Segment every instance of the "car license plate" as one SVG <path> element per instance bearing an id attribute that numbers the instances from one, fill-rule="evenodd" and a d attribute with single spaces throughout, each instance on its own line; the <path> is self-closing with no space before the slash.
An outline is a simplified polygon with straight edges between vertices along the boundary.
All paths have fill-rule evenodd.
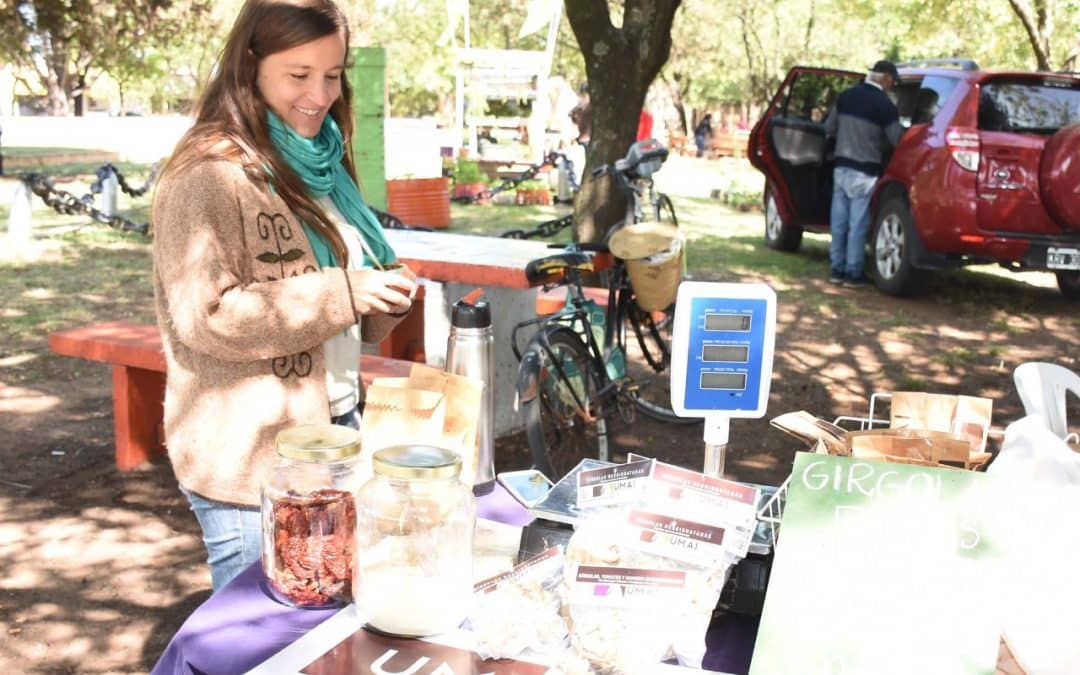
<path id="1" fill-rule="evenodd" d="M 1076 248 L 1060 248 L 1050 247 L 1047 251 L 1047 268 L 1053 270 L 1080 270 L 1080 249 Z"/>

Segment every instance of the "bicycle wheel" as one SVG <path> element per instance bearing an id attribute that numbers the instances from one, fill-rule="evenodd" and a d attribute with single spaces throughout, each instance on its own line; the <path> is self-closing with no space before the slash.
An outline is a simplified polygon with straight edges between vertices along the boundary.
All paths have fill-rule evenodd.
<path id="1" fill-rule="evenodd" d="M 620 295 L 617 319 L 620 333 L 619 339 L 627 358 L 627 375 L 633 383 L 631 391 L 635 407 L 650 418 L 675 424 L 696 424 L 700 418 L 686 418 L 676 415 L 671 406 L 670 367 L 672 333 L 671 308 L 664 314 L 647 312 L 638 307 L 631 290 L 627 288 Z"/>
<path id="2" fill-rule="evenodd" d="M 668 195 L 661 193 L 657 193 L 656 200 L 654 207 L 654 217 L 658 222 L 667 223 L 678 226 L 678 222 L 672 200 Z"/>
<path id="3" fill-rule="evenodd" d="M 579 403 L 584 402 L 590 415 L 598 412 L 600 406 L 593 405 L 596 393 L 602 385 L 603 379 L 586 345 L 578 335 L 568 327 L 549 325 L 530 341 L 523 355 L 519 369 L 518 392 L 528 442 L 535 466 L 555 482 L 585 458 L 608 459 L 607 421 L 602 415 L 590 423 Z"/>

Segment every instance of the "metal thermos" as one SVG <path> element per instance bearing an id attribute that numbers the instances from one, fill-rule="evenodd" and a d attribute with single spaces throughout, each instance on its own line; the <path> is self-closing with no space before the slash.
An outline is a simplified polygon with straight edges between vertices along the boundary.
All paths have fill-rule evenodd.
<path id="1" fill-rule="evenodd" d="M 478 457 L 474 479 L 474 494 L 486 494 L 494 487 L 495 474 L 494 467 L 494 336 L 490 305 L 483 297 L 472 303 L 466 298 L 455 302 L 452 308 L 451 327 L 448 339 L 446 355 L 446 371 L 478 379 L 483 383 L 483 388 L 477 429 Z"/>

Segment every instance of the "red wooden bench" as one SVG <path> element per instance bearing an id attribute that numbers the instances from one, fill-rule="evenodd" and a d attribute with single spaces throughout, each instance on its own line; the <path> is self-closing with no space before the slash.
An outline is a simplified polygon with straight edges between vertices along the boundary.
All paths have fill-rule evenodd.
<path id="1" fill-rule="evenodd" d="M 537 315 L 552 314 L 563 309 L 565 305 L 567 291 L 565 287 L 558 286 L 547 291 L 541 290 L 537 292 L 536 309 Z M 600 307 L 607 307 L 609 289 L 597 287 L 583 287 L 585 298 L 594 300 Z"/>
<path id="2" fill-rule="evenodd" d="M 116 321 L 57 331 L 49 336 L 49 347 L 54 353 L 112 364 L 112 374 L 115 445 L 115 460 L 119 470 L 126 471 L 164 452 L 164 436 L 162 430 L 166 363 L 159 332 L 156 326 Z M 413 362 L 384 356 L 363 354 L 361 358 L 361 376 L 366 386 L 376 377 L 407 377 Z"/>

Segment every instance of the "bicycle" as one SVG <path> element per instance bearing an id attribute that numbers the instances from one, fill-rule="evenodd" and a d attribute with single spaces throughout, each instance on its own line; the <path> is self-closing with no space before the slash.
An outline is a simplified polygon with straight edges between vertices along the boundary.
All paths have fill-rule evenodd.
<path id="1" fill-rule="evenodd" d="M 512 348 L 519 361 L 518 395 L 534 465 L 555 481 L 585 457 L 609 458 L 609 421 L 616 412 L 627 423 L 632 423 L 636 411 L 663 422 L 679 424 L 696 423 L 698 419 L 677 417 L 670 407 L 670 388 L 666 372 L 670 363 L 671 319 L 673 308 L 653 313 L 638 307 L 624 262 L 616 258 L 602 273 L 607 291 L 607 306 L 602 309 L 586 295 L 583 283 L 585 275 L 594 271 L 593 255 L 609 253 L 607 244 L 572 244 L 564 252 L 531 261 L 525 273 L 533 285 L 543 285 L 546 291 L 559 286 L 567 287 L 567 302 L 563 311 L 518 323 L 512 331 Z M 643 220 L 645 198 L 654 217 L 662 210 L 674 222 L 674 209 L 669 198 L 654 190 L 652 175 L 666 159 L 667 150 L 651 139 L 633 144 L 626 157 L 596 171 L 595 175 L 611 172 L 630 199 L 625 223 Z M 536 329 L 523 350 L 519 348 L 519 332 L 536 325 Z"/>

